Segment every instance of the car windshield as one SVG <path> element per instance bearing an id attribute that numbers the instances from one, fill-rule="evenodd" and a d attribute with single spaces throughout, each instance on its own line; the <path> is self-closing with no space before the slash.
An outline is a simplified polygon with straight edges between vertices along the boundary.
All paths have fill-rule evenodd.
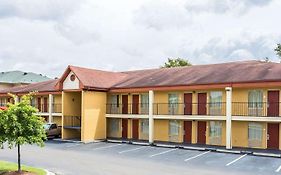
<path id="1" fill-rule="evenodd" d="M 51 125 L 52 124 L 44 124 L 44 129 L 49 129 Z"/>

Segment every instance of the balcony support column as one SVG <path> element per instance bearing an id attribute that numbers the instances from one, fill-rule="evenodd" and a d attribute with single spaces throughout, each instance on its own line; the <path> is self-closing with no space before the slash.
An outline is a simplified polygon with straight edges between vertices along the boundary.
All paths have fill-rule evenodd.
<path id="1" fill-rule="evenodd" d="M 15 96 L 15 103 L 14 101 L 15 104 L 19 103 L 19 96 Z"/>
<path id="2" fill-rule="evenodd" d="M 154 91 L 150 90 L 149 91 L 149 144 L 152 145 L 153 145 L 154 141 L 154 126 L 153 111 L 154 95 Z"/>
<path id="3" fill-rule="evenodd" d="M 226 92 L 226 149 L 232 149 L 232 139 L 231 141 L 232 133 L 232 87 L 227 87 L 225 88 Z"/>
<path id="4" fill-rule="evenodd" d="M 49 94 L 49 101 L 48 102 L 49 106 L 48 104 L 49 118 L 49 123 L 52 123 L 53 121 L 52 110 L 53 112 L 53 94 Z"/>

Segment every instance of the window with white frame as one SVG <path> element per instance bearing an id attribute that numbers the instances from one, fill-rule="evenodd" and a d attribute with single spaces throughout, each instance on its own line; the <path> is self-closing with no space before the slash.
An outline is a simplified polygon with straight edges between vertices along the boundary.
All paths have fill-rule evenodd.
<path id="1" fill-rule="evenodd" d="M 263 132 L 263 127 L 261 123 L 251 122 L 250 124 L 249 122 L 248 129 L 248 143 L 249 147 L 260 147 L 262 146 Z"/>
<path id="2" fill-rule="evenodd" d="M 148 114 L 149 108 L 149 95 L 147 94 L 141 94 L 141 113 L 144 114 Z"/>
<path id="3" fill-rule="evenodd" d="M 248 111 L 249 115 L 253 115 L 258 116 L 262 115 L 263 109 L 263 91 L 261 90 L 252 90 L 248 92 Z"/>
<path id="4" fill-rule="evenodd" d="M 210 144 L 215 145 L 219 145 L 221 144 L 222 130 L 222 122 L 220 121 L 210 121 L 209 132 L 209 140 Z"/>
<path id="5" fill-rule="evenodd" d="M 173 142 L 177 142 L 179 138 L 180 126 L 180 121 L 174 120 L 170 120 L 169 123 L 169 141 Z"/>
<path id="6" fill-rule="evenodd" d="M 210 93 L 210 97 L 209 99 L 210 103 L 209 108 L 210 106 L 210 115 L 221 115 L 222 111 L 222 91 L 211 91 Z"/>
<path id="7" fill-rule="evenodd" d="M 169 109 L 169 113 L 170 115 L 173 114 L 177 114 L 178 112 L 178 100 L 179 102 L 178 98 L 178 94 L 174 94 L 176 93 L 172 94 L 168 94 L 168 100 L 169 104 L 168 105 Z"/>

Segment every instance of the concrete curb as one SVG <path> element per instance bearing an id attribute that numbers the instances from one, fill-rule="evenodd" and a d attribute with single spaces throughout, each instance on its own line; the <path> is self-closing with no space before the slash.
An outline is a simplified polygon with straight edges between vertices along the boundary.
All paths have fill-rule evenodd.
<path id="1" fill-rule="evenodd" d="M 218 152 L 225 153 L 239 154 L 241 154 L 241 151 L 237 150 L 232 150 L 220 149 L 215 150 Z"/>
<path id="2" fill-rule="evenodd" d="M 65 142 L 74 143 L 84 143 L 81 141 L 70 140 L 60 139 L 52 139 L 55 141 Z"/>
<path id="3" fill-rule="evenodd" d="M 279 154 L 269 153 L 265 153 L 253 152 L 253 155 L 258 156 L 271 157 L 277 158 L 281 158 L 281 155 Z"/>
<path id="4" fill-rule="evenodd" d="M 174 145 L 160 144 L 155 144 L 156 147 L 160 147 L 169 148 L 176 148 L 178 146 Z"/>
<path id="5" fill-rule="evenodd" d="M 107 142 L 114 143 L 125 143 L 121 140 L 116 140 L 108 139 Z"/>
<path id="6" fill-rule="evenodd" d="M 137 142 L 131 142 L 131 144 L 136 145 L 150 146 L 149 145 L 149 143 Z"/>
<path id="7" fill-rule="evenodd" d="M 188 146 L 180 146 L 180 148 L 189 150 L 193 150 L 204 151 L 207 149 L 205 148 L 196 147 Z"/>
<path id="8" fill-rule="evenodd" d="M 55 173 L 53 173 L 45 169 L 44 170 L 46 173 L 46 175 L 55 175 Z"/>

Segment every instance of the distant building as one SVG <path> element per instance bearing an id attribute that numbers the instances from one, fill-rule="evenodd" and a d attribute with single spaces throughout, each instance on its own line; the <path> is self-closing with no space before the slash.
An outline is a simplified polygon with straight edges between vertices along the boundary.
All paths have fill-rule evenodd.
<path id="1" fill-rule="evenodd" d="M 49 80 L 51 79 L 46 76 L 43 76 L 43 75 L 30 72 L 14 71 L 10 71 L 6 72 L 0 72 L 0 90 L 17 86 L 26 85 L 32 83 L 42 82 L 43 81 Z"/>

